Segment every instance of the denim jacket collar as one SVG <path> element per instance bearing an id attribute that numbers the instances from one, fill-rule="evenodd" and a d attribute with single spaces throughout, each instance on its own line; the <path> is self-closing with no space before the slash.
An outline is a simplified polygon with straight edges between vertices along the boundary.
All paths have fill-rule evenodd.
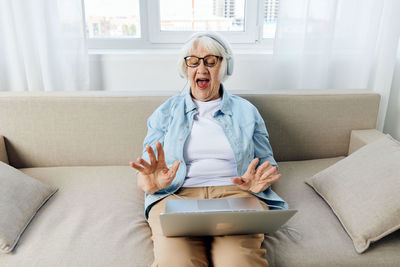
<path id="1" fill-rule="evenodd" d="M 221 112 L 228 115 L 232 115 L 232 112 L 231 107 L 229 104 L 229 93 L 225 90 L 223 85 L 221 83 L 220 88 L 220 90 L 222 94 L 221 107 L 219 110 Z M 187 113 L 197 108 L 196 107 L 196 106 L 192 99 L 190 91 L 190 88 L 185 94 L 185 112 Z"/>

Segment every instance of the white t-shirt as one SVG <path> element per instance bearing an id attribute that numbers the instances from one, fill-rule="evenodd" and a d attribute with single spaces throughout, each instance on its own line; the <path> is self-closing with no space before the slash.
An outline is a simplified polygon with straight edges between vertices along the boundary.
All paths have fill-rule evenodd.
<path id="1" fill-rule="evenodd" d="M 198 187 L 213 186 L 234 185 L 230 179 L 237 176 L 237 169 L 233 151 L 222 128 L 213 117 L 216 111 L 220 108 L 221 102 L 221 97 L 220 99 L 204 102 L 193 100 L 197 107 L 198 113 L 194 118 L 192 129 L 184 145 L 184 157 L 187 167 L 187 172 L 183 187 Z"/>

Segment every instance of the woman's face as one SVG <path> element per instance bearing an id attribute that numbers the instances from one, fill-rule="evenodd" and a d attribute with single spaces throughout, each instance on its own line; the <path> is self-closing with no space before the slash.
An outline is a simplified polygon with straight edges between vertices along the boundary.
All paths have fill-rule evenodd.
<path id="1" fill-rule="evenodd" d="M 219 92 L 220 84 L 219 77 L 219 72 L 221 64 L 221 60 L 219 59 L 216 65 L 212 67 L 208 67 L 204 65 L 204 61 L 200 59 L 200 64 L 196 67 L 187 67 L 187 72 L 191 87 L 191 93 L 193 98 L 197 100 L 205 102 L 217 99 L 220 97 Z M 212 54 L 202 47 L 195 44 L 194 49 L 189 56 L 194 56 L 202 58 Z"/>

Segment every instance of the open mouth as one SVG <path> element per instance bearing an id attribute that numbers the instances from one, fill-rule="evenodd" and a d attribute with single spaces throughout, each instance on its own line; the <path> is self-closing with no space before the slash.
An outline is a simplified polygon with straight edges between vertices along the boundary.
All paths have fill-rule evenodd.
<path id="1" fill-rule="evenodd" d="M 208 87 L 210 80 L 206 78 L 198 78 L 197 80 L 196 78 L 196 83 L 199 88 L 204 89 Z"/>

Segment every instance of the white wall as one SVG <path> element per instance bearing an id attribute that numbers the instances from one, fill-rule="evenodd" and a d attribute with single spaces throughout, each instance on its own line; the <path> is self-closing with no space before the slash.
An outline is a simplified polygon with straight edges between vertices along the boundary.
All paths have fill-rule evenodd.
<path id="1" fill-rule="evenodd" d="M 124 91 L 134 91 L 143 92 L 143 90 L 154 93 L 171 92 L 171 93 L 180 91 L 186 85 L 186 80 L 179 77 L 176 63 L 178 57 L 178 53 L 175 49 L 174 51 L 136 52 L 105 54 L 93 54 L 90 56 L 91 82 L 91 90 Z M 261 54 L 248 53 L 236 55 L 234 74 L 224 83 L 229 90 L 265 90 L 265 84 L 268 80 L 268 66 L 270 66 L 272 56 L 267 53 Z"/>
<path id="2" fill-rule="evenodd" d="M 396 63 L 392 85 L 391 90 L 386 118 L 385 119 L 384 132 L 392 135 L 395 139 L 400 140 L 400 40 L 397 52 Z"/>
<path id="3" fill-rule="evenodd" d="M 142 51 L 130 52 L 98 53 L 90 55 L 90 70 L 91 90 L 122 91 L 131 91 L 138 94 L 151 95 L 171 95 L 175 94 L 184 88 L 186 81 L 179 77 L 176 65 L 178 54 L 177 50 L 168 51 L 154 50 L 150 52 Z M 270 69 L 273 63 L 273 56 L 269 53 L 252 53 L 239 51 L 235 53 L 235 67 L 234 74 L 224 83 L 228 90 L 236 92 L 247 91 L 272 91 L 267 90 L 271 73 Z M 397 56 L 397 61 L 386 119 L 385 121 L 384 132 L 390 134 L 400 141 L 400 45 Z M 367 85 L 364 86 L 352 87 L 352 84 L 359 85 L 360 81 L 356 81 L 350 76 L 345 79 L 336 79 L 335 87 L 331 89 L 366 88 Z M 343 78 L 343 72 L 339 75 Z M 303 88 L 306 89 L 316 89 L 314 88 Z M 287 89 L 285 88 L 275 88 L 278 89 Z"/>
<path id="4" fill-rule="evenodd" d="M 91 90 L 124 91 L 134 91 L 143 93 L 178 92 L 184 87 L 186 81 L 179 77 L 176 63 L 179 55 L 177 50 L 150 50 L 146 51 L 126 52 L 119 52 L 99 54 L 91 54 L 90 58 L 91 80 Z M 238 50 L 234 52 L 235 58 L 234 71 L 232 76 L 224 84 L 229 91 L 257 91 L 290 89 L 292 86 L 286 82 L 284 76 L 280 80 L 278 85 L 272 82 L 271 75 L 274 75 L 272 69 L 274 59 L 272 54 L 267 52 L 253 51 L 244 51 Z M 338 58 L 335 64 L 330 83 L 332 89 L 367 88 L 367 79 L 361 75 L 356 80 L 349 69 L 355 66 L 350 66 Z M 304 89 L 315 89 L 316 83 L 309 81 L 309 88 L 301 88 Z M 288 81 L 292 79 L 286 79 Z"/>

